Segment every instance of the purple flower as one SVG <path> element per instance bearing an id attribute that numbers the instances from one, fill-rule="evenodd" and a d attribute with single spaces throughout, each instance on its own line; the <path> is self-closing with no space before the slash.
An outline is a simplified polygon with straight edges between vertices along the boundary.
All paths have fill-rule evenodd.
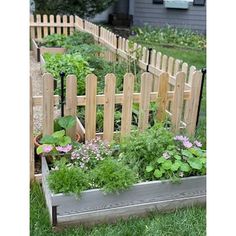
<path id="1" fill-rule="evenodd" d="M 60 146 L 56 147 L 56 149 L 57 151 L 66 153 L 70 151 L 72 149 L 72 145 L 69 144 L 65 146 Z"/>
<path id="2" fill-rule="evenodd" d="M 193 147 L 192 146 L 192 143 L 188 141 L 183 141 L 183 143 L 184 147 L 189 148 Z"/>
<path id="3" fill-rule="evenodd" d="M 53 146 L 51 145 L 44 145 L 43 148 L 43 152 L 45 153 L 49 153 L 53 148 Z"/>
<path id="4" fill-rule="evenodd" d="M 170 154 L 169 156 L 168 152 L 164 152 L 163 155 L 163 156 L 165 159 L 169 159 L 170 158 Z"/>
<path id="5" fill-rule="evenodd" d="M 182 142 L 190 140 L 189 139 L 189 138 L 185 136 L 179 135 L 178 135 L 174 137 L 174 140 L 178 141 L 182 141 Z"/>
<path id="6" fill-rule="evenodd" d="M 194 144 L 196 147 L 202 147 L 202 143 L 196 140 L 195 139 Z"/>

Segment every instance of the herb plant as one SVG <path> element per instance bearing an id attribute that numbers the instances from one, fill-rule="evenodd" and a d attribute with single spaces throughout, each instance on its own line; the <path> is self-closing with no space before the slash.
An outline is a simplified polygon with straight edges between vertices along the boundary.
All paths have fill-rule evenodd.
<path id="1" fill-rule="evenodd" d="M 112 192 L 116 192 L 124 190 L 128 188 L 133 184 L 136 182 L 136 178 L 134 172 L 128 168 L 128 167 L 114 159 L 108 158 L 99 163 L 91 172 L 92 179 L 95 186 L 103 189 L 106 193 Z"/>
<path id="2" fill-rule="evenodd" d="M 61 34 L 53 34 L 49 35 L 43 38 L 41 45 L 43 46 L 50 47 L 63 47 L 67 38 L 65 35 Z"/>
<path id="3" fill-rule="evenodd" d="M 63 158 L 55 162 L 55 169 L 50 172 L 47 179 L 49 186 L 50 189 L 55 193 L 74 193 L 78 195 L 80 195 L 81 191 L 85 190 L 89 187 L 89 183 L 88 176 L 78 167 L 69 164 L 65 158 Z"/>

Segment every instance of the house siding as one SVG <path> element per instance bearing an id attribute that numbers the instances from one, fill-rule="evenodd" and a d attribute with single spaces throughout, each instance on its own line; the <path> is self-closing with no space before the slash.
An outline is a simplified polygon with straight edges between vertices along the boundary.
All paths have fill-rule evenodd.
<path id="1" fill-rule="evenodd" d="M 206 34 L 206 6 L 194 6 L 191 2 L 187 10 L 181 9 L 168 9 L 164 7 L 164 4 L 153 4 L 151 0 L 134 0 L 134 10 L 133 19 L 134 25 L 142 26 L 146 24 L 154 26 L 166 26 L 167 24 L 181 28 L 187 28 L 201 32 Z"/>

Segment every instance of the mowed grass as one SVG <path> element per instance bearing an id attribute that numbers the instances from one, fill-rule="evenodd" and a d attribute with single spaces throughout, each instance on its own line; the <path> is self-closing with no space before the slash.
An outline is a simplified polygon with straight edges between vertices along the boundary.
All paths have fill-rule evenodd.
<path id="1" fill-rule="evenodd" d="M 176 212 L 166 213 L 153 213 L 149 216 L 145 218 L 132 218 L 126 221 L 122 220 L 118 221 L 116 224 L 105 224 L 93 227 L 89 229 L 81 226 L 80 227 L 68 228 L 58 232 L 54 232 L 49 222 L 49 216 L 45 204 L 44 196 L 41 188 L 38 183 L 33 183 L 31 187 L 30 196 L 30 235 L 33 236 L 101 236 L 172 236 L 201 236 L 206 235 L 206 212 L 205 208 L 199 207 L 193 207 L 174 211 Z"/>

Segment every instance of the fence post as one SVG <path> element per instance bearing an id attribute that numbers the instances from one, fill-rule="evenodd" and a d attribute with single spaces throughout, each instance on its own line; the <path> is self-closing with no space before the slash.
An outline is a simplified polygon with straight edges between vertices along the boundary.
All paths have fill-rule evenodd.
<path id="1" fill-rule="evenodd" d="M 114 127 L 114 122 L 115 102 L 115 94 L 116 82 L 116 78 L 114 74 L 107 74 L 105 77 L 105 89 L 104 93 L 105 97 L 104 106 L 104 115 L 103 134 L 103 140 L 112 141 L 113 137 Z"/>
<path id="2" fill-rule="evenodd" d="M 148 126 L 149 113 L 150 99 L 150 95 L 152 88 L 152 83 L 153 77 L 151 73 L 145 72 L 141 75 L 141 92 L 140 97 L 139 114 L 139 118 L 138 127 L 140 131 L 144 131 Z"/>
<path id="3" fill-rule="evenodd" d="M 50 135 L 53 133 L 54 123 L 54 84 L 53 77 L 50 73 L 46 73 L 42 75 L 43 83 L 43 135 Z"/>
<path id="4" fill-rule="evenodd" d="M 185 77 L 185 73 L 183 72 L 178 72 L 176 75 L 176 81 L 174 93 L 173 102 L 172 122 L 172 128 L 174 133 L 178 133 L 180 129 L 180 124 L 182 113 L 184 98 Z"/>
<path id="5" fill-rule="evenodd" d="M 77 112 L 77 80 L 75 75 L 68 75 L 66 78 L 66 107 L 65 111 L 66 115 L 70 115 L 75 117 Z M 69 129 L 67 129 L 67 135 L 71 137 L 73 141 L 76 137 L 76 130 L 75 125 Z"/>
<path id="6" fill-rule="evenodd" d="M 33 112 L 32 95 L 32 79 L 31 76 L 29 81 L 30 83 L 30 181 L 32 182 L 34 179 L 34 151 L 33 134 Z"/>

